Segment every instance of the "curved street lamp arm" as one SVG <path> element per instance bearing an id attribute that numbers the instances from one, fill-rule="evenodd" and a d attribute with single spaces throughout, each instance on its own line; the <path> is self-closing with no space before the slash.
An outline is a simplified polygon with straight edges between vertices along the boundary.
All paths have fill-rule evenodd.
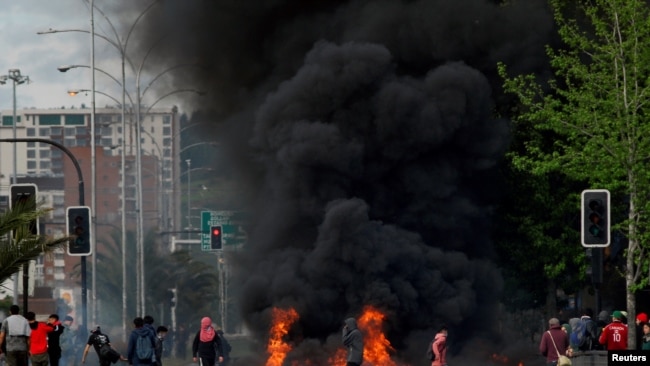
<path id="1" fill-rule="evenodd" d="M 197 67 L 200 65 L 194 64 L 180 64 L 173 66 L 166 69 L 161 72 L 154 77 L 148 84 L 144 89 L 141 94 L 142 98 L 149 89 L 156 81 L 158 79 L 165 74 L 169 72 L 178 68 L 191 66 L 195 66 Z"/>
<path id="2" fill-rule="evenodd" d="M 78 93 L 83 93 L 92 92 L 92 90 L 88 89 L 76 89 L 68 91 L 68 94 L 75 96 Z M 115 98 L 109 94 L 101 91 L 95 90 L 95 93 L 103 95 L 113 100 L 116 104 L 121 106 L 122 103 Z"/>
<path id="3" fill-rule="evenodd" d="M 60 30 L 54 29 L 50 29 L 47 31 L 41 31 L 37 32 L 38 35 L 53 34 L 58 33 L 62 33 L 77 32 L 90 34 L 91 32 L 92 31 L 81 29 L 66 29 Z M 117 43 L 113 40 L 101 34 L 95 33 L 95 36 L 100 38 L 104 40 L 120 51 L 120 47 L 118 43 Z"/>
<path id="4" fill-rule="evenodd" d="M 95 68 L 95 70 L 107 76 L 117 83 L 120 87 L 123 87 L 123 84 L 115 77 L 109 73 L 99 68 Z M 90 68 L 90 66 L 86 65 L 71 65 L 68 67 L 73 68 Z M 127 92 L 125 88 L 123 88 L 132 106 L 133 104 L 134 106 L 133 100 L 129 93 Z M 120 102 L 118 102 L 118 104 L 123 104 Z M 103 93 L 97 92 L 98 93 L 102 94 Z"/>

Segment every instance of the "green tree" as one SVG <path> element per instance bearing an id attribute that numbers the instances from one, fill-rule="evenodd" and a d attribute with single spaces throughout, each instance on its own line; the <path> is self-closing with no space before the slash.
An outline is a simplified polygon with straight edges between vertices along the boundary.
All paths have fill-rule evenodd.
<path id="1" fill-rule="evenodd" d="M 546 83 L 541 83 L 535 75 L 508 76 L 504 65 L 499 65 L 499 72 L 505 80 L 504 89 L 517 95 L 522 106 L 515 123 L 521 128 L 535 128 L 538 138 L 527 141 L 525 153 L 512 155 L 513 165 L 519 169 L 542 175 L 560 171 L 571 179 L 586 182 L 590 187 L 609 189 L 617 199 L 612 202 L 616 209 L 626 213 L 626 218 L 615 226 L 627 236 L 628 244 L 624 274 L 626 286 L 626 304 L 630 318 L 634 318 L 636 313 L 635 291 L 648 285 L 648 240 L 650 233 L 642 229 L 649 225 L 650 176 L 648 172 L 650 160 L 650 125 L 646 120 L 650 105 L 650 14 L 647 2 L 640 0 L 550 0 L 563 44 L 561 49 L 546 48 L 554 76 Z M 635 346 L 635 328 L 630 327 L 628 343 L 631 348 Z"/>
<path id="2" fill-rule="evenodd" d="M 19 271 L 24 265 L 35 259 L 42 254 L 50 251 L 67 243 L 68 238 L 61 238 L 55 239 L 42 235 L 32 235 L 29 229 L 30 223 L 50 210 L 49 209 L 38 207 L 33 202 L 24 204 L 20 204 L 0 215 L 0 282 L 3 282 Z"/>

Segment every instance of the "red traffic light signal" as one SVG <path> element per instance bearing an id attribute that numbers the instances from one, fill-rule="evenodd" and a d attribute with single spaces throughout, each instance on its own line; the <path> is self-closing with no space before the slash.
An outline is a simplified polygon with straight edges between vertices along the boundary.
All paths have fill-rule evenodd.
<path id="1" fill-rule="evenodd" d="M 211 226 L 210 233 L 210 237 L 211 249 L 215 250 L 219 250 L 222 249 L 222 227 L 220 226 Z"/>

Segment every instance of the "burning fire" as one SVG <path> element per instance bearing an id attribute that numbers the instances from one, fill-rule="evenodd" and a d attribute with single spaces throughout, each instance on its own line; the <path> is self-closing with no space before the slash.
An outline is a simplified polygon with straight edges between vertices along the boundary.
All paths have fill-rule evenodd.
<path id="1" fill-rule="evenodd" d="M 386 316 L 378 310 L 367 305 L 358 321 L 359 330 L 364 334 L 364 366 L 398 366 L 398 364 L 391 359 L 390 354 L 394 349 L 383 333 L 382 328 L 382 324 Z M 267 349 L 269 356 L 265 366 L 282 366 L 288 354 L 293 348 L 286 340 L 286 337 L 291 327 L 299 318 L 298 314 L 293 308 L 285 310 L 274 308 L 272 311 L 272 322 Z M 333 366 L 346 366 L 347 351 L 340 347 L 334 354 L 328 358 L 327 364 Z M 304 360 L 299 363 L 294 362 L 292 366 L 318 365 L 318 363 L 308 360 Z"/>
<path id="2" fill-rule="evenodd" d="M 291 351 L 292 347 L 291 345 L 285 342 L 284 338 L 288 333 L 292 324 L 298 319 L 298 313 L 293 308 L 286 310 L 276 308 L 272 308 L 272 325 L 270 331 L 270 337 L 267 346 L 267 350 L 270 355 L 266 363 L 266 366 L 282 366 L 284 360 L 289 351 Z"/>
<path id="3" fill-rule="evenodd" d="M 392 366 L 396 366 L 396 363 L 390 359 L 389 351 L 394 351 L 394 349 L 384 335 L 382 329 L 382 325 L 385 315 L 378 310 L 368 305 L 359 319 L 358 325 L 364 336 L 364 361 L 368 362 L 373 365 Z"/>

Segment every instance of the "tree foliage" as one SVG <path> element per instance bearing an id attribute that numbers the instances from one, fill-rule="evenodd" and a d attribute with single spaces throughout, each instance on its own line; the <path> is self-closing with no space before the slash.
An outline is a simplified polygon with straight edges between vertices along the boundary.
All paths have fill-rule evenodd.
<path id="1" fill-rule="evenodd" d="M 611 202 L 616 209 L 626 213 L 625 219 L 615 225 L 628 239 L 627 257 L 624 275 L 627 289 L 627 307 L 631 317 L 635 316 L 635 291 L 648 285 L 648 256 L 650 232 L 642 229 L 649 224 L 650 194 L 650 141 L 647 137 L 650 132 L 650 124 L 647 120 L 650 96 L 650 12 L 645 0 L 550 0 L 563 47 L 555 49 L 548 47 L 547 52 L 553 72 L 553 78 L 542 82 L 534 75 L 508 76 L 505 65 L 499 65 L 499 72 L 505 80 L 504 87 L 506 91 L 517 95 L 522 106 L 515 121 L 520 128 L 533 128 L 536 132 L 536 138 L 527 141 L 523 152 L 510 154 L 515 168 L 537 175 L 561 173 L 574 180 L 587 182 L 588 187 L 609 189 L 617 199 Z M 630 330 L 630 345 L 634 344 L 634 331 Z"/>
<path id="2" fill-rule="evenodd" d="M 43 254 L 48 252 L 67 243 L 67 238 L 59 238 L 55 239 L 42 235 L 33 235 L 29 229 L 30 223 L 50 210 L 36 205 L 34 201 L 20 204 L 0 215 L 0 282 L 3 282 L 22 269 L 23 265 Z"/>

